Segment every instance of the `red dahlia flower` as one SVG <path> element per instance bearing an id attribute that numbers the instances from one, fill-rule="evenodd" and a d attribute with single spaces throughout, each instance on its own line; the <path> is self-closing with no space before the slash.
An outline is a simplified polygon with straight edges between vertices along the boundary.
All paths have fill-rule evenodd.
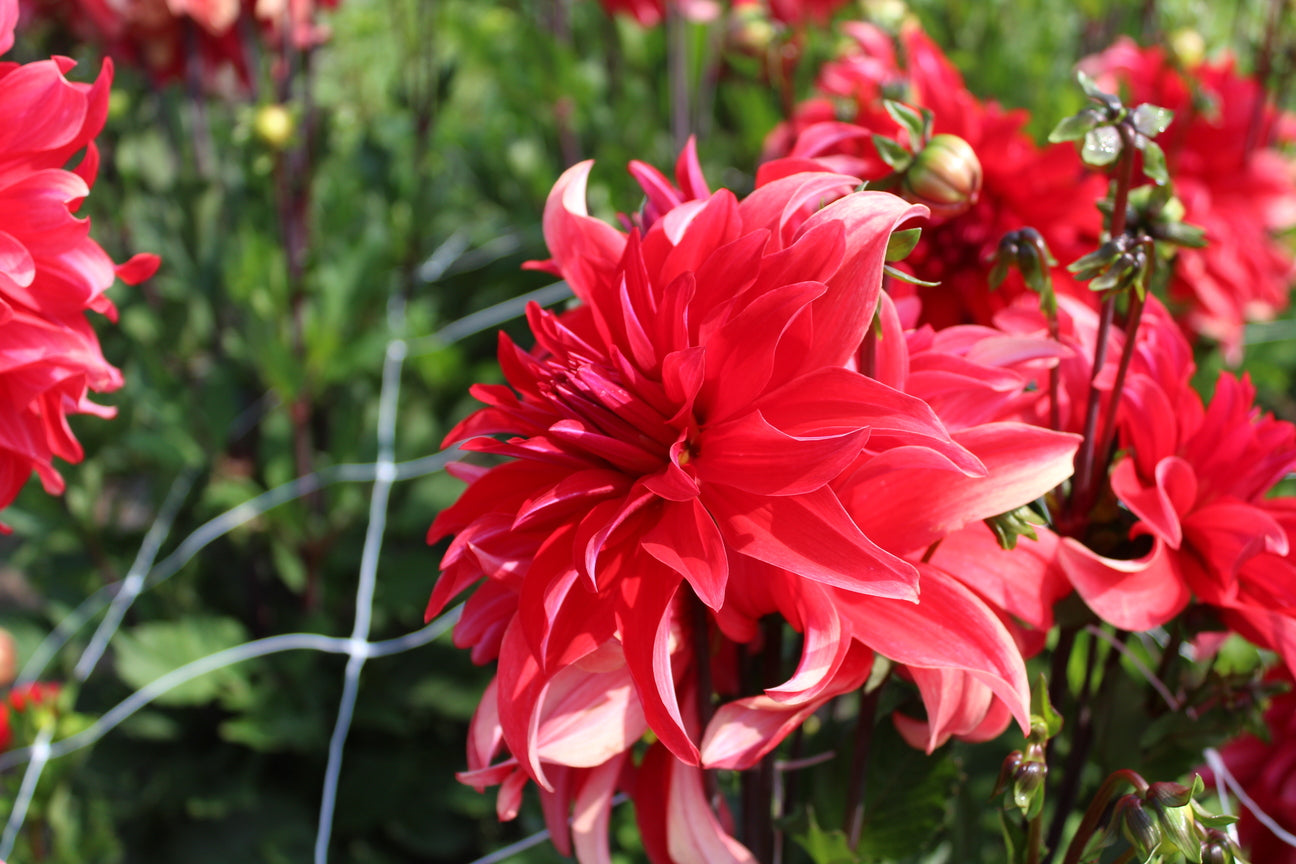
<path id="1" fill-rule="evenodd" d="M 1164 148 L 1170 178 L 1185 209 L 1184 221 L 1204 228 L 1208 245 L 1203 249 L 1181 249 L 1170 291 L 1171 301 L 1184 305 L 1183 320 L 1192 331 L 1220 341 L 1236 357 L 1240 351 L 1244 322 L 1269 318 L 1287 307 L 1296 267 L 1291 249 L 1274 235 L 1296 225 L 1296 172 L 1290 159 L 1268 146 L 1282 118 L 1263 102 L 1266 93 L 1256 81 L 1238 75 L 1231 58 L 1182 71 L 1174 66 L 1161 48 L 1141 48 L 1124 38 L 1107 50 L 1085 61 L 1083 67 L 1114 91 L 1119 82 L 1129 89 L 1132 102 L 1149 102 L 1175 111 L 1174 123 L 1157 141 Z"/>
<path id="2" fill-rule="evenodd" d="M 84 313 L 87 308 L 115 318 L 115 308 L 103 293 L 117 277 L 133 283 L 151 275 L 158 263 L 156 256 L 140 255 L 117 267 L 89 234 L 90 222 L 73 214 L 95 179 L 99 156 L 93 142 L 106 117 L 112 66 L 108 60 L 93 84 L 73 83 L 63 76 L 74 64 L 64 57 L 27 64 L 0 63 L 0 398 L 5 402 L 0 429 L 0 508 L 10 503 L 34 469 L 49 492 L 61 492 L 62 482 L 51 461 L 55 457 L 78 462 L 83 454 L 66 421 L 70 412 L 111 416 L 115 412 L 88 401 L 88 391 L 109 391 L 121 386 L 120 373 L 104 359 Z M 16 7 L 14 0 L 0 0 L 0 23 Z M 64 170 L 65 163 L 85 151 L 75 170 Z"/>
<path id="3" fill-rule="evenodd" d="M 765 155 L 813 159 L 832 169 L 875 180 L 892 173 L 874 149 L 872 134 L 904 139 L 898 126 L 882 106 L 885 97 L 933 111 L 935 133 L 954 135 L 966 141 L 978 157 L 983 174 L 979 198 L 965 213 L 939 221 L 927 230 L 904 266 L 924 280 L 941 282 L 938 288 L 919 288 L 928 322 L 941 326 L 971 322 L 986 324 L 1020 289 L 1016 275 L 997 293 L 987 291 L 990 259 L 1004 233 L 1029 226 L 1039 231 L 1060 263 L 1053 276 L 1060 291 L 1071 290 L 1075 284 L 1063 267 L 1091 249 L 1100 231 L 1099 215 L 1092 202 L 1101 197 L 1102 180 L 1086 175 L 1073 146 L 1037 147 L 1023 130 L 1027 117 L 1025 111 L 1006 111 L 994 102 L 983 102 L 967 89 L 960 74 L 917 24 L 905 25 L 899 36 L 900 56 L 890 37 L 872 25 L 856 21 L 844 26 L 854 41 L 851 52 L 822 68 L 817 87 L 825 97 L 802 104 L 791 121 L 770 134 Z M 853 111 L 840 121 L 834 104 L 848 99 Z"/>
<path id="4" fill-rule="evenodd" d="M 454 636 L 480 663 L 498 658 L 499 674 L 477 715 L 468 783 L 501 785 L 501 813 L 509 814 L 527 777 L 537 781 L 562 815 L 590 789 L 589 807 L 604 807 L 614 774 L 623 789 L 636 786 L 623 755 L 646 728 L 658 738 L 673 792 L 643 827 L 677 860 L 746 860 L 713 811 L 687 804 L 702 782 L 695 766 L 742 768 L 757 760 L 825 701 L 864 683 L 875 651 L 908 668 L 929 709 L 931 744 L 982 725 L 997 696 L 992 723 L 1026 719 L 1028 692 L 1020 652 L 999 616 L 957 579 L 919 560 L 927 546 L 968 523 L 1022 505 L 1069 475 L 1075 437 L 961 414 L 967 429 L 952 435 L 926 402 L 860 372 L 858 352 L 879 305 L 882 265 L 889 236 L 924 212 L 884 192 L 853 192 L 858 178 L 818 171 L 779 176 L 740 202 L 727 189 L 710 194 L 689 149 L 676 167 L 678 187 L 640 163 L 632 167 L 649 198 L 628 236 L 586 214 L 584 199 L 588 162 L 566 171 L 549 197 L 543 227 L 553 258 L 539 266 L 565 278 L 582 304 L 560 315 L 532 306 L 527 315 L 538 346 L 528 353 L 501 335 L 499 356 L 508 385 L 476 386 L 472 393 L 486 405 L 447 436 L 470 450 L 512 458 L 491 468 L 457 467 L 470 487 L 433 523 L 430 540 L 454 534 L 428 607 L 429 617 L 477 581 Z M 758 621 L 773 613 L 804 635 L 801 662 L 790 680 L 755 696 L 741 696 L 731 659 L 761 638 Z M 698 678 L 727 698 L 704 728 L 698 709 L 712 699 Z M 903 494 L 910 470 L 929 491 L 925 497 Z M 963 361 L 971 379 L 1000 372 Z M 900 369 L 909 358 L 887 355 L 886 369 Z"/>

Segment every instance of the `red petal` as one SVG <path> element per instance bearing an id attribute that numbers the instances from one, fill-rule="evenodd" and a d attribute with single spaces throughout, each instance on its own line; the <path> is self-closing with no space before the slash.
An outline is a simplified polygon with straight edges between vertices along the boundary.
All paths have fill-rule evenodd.
<path id="1" fill-rule="evenodd" d="M 694 499 L 689 501 L 664 504 L 661 516 L 655 525 L 645 533 L 640 544 L 645 551 L 687 580 L 704 604 L 715 611 L 723 604 L 728 574 L 728 564 L 723 540 L 710 515 L 700 502 Z"/>
<path id="2" fill-rule="evenodd" d="M 785 433 L 771 425 L 757 410 L 720 425 L 705 427 L 699 442 L 699 451 L 694 463 L 698 478 L 704 483 L 718 483 L 757 495 L 781 496 L 803 494 L 825 486 L 843 472 L 860 454 L 869 437 L 869 429 L 819 436 L 796 436 Z"/>
<path id="3" fill-rule="evenodd" d="M 1154 536 L 1152 550 L 1142 558 L 1130 560 L 1109 559 L 1098 555 L 1072 538 L 1063 538 L 1058 551 L 1058 561 L 1082 598 L 1100 618 L 1122 629 L 1145 630 L 1165 624 L 1186 606 L 1189 600 L 1189 593 L 1170 553 L 1162 540 Z"/>
<path id="4" fill-rule="evenodd" d="M 884 551 L 860 531 L 831 490 L 823 489 L 797 496 L 759 497 L 717 485 L 704 490 L 703 501 L 716 520 L 722 534 L 732 550 L 804 577 L 855 592 L 917 601 L 917 574 L 911 564 Z"/>

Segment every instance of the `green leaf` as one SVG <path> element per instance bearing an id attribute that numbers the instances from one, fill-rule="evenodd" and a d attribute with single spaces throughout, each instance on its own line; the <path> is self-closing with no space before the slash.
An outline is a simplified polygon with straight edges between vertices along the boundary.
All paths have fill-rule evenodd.
<path id="1" fill-rule="evenodd" d="M 1121 136 L 1115 128 L 1110 126 L 1102 126 L 1091 130 L 1085 134 L 1081 154 L 1082 160 L 1088 165 L 1095 167 L 1100 167 L 1108 165 L 1114 162 L 1120 157 L 1122 148 Z"/>
<path id="2" fill-rule="evenodd" d="M 922 228 L 912 228 L 893 232 L 889 238 L 884 261 L 891 262 L 902 260 L 910 254 L 920 238 Z"/>
<path id="3" fill-rule="evenodd" d="M 1159 186 L 1164 186 L 1169 180 L 1164 152 L 1160 146 L 1153 141 L 1144 139 L 1142 148 L 1144 155 L 1143 169 L 1145 174 Z"/>
<path id="4" fill-rule="evenodd" d="M 913 160 L 913 156 L 900 144 L 894 140 L 885 136 L 873 134 L 872 141 L 881 159 L 896 172 L 904 171 Z"/>
<path id="5" fill-rule="evenodd" d="M 915 285 L 922 287 L 936 287 L 941 283 L 922 280 L 914 276 L 889 265 L 884 265 L 884 270 L 886 274 L 902 282 Z"/>
<path id="6" fill-rule="evenodd" d="M 1099 113 L 1091 108 L 1087 108 L 1076 114 L 1062 119 L 1049 134 L 1048 141 L 1055 143 L 1079 140 L 1096 127 L 1103 119 Z"/>
<path id="7" fill-rule="evenodd" d="M 1154 233 L 1157 238 L 1178 246 L 1193 248 L 1204 248 L 1207 244 L 1204 229 L 1197 226 L 1181 222 L 1170 222 L 1165 224 L 1156 226 Z"/>
<path id="8" fill-rule="evenodd" d="M 121 677 L 130 687 L 141 688 L 184 665 L 246 641 L 246 633 L 242 625 L 234 619 L 210 616 L 192 616 L 179 621 L 150 622 L 120 633 L 116 641 L 116 664 Z M 209 703 L 228 690 L 245 691 L 249 686 L 244 669 L 226 666 L 195 678 L 169 690 L 155 700 L 160 705 L 199 705 Z"/>
<path id="9" fill-rule="evenodd" d="M 855 851 L 863 861 L 890 861 L 908 858 L 929 847 L 946 824 L 950 814 L 950 803 L 955 796 L 960 776 L 959 766 L 947 748 L 929 756 L 904 744 L 889 723 L 884 722 L 875 727 L 861 842 Z"/>
<path id="10" fill-rule="evenodd" d="M 1138 132 L 1152 139 L 1162 133 L 1170 124 L 1174 116 L 1174 112 L 1168 109 L 1149 104 L 1141 104 L 1135 108 L 1131 115 L 1133 123 Z"/>
<path id="11" fill-rule="evenodd" d="M 903 128 L 908 132 L 911 146 L 919 148 L 927 141 L 930 124 L 930 113 L 924 109 L 922 113 L 902 103 L 891 100 L 884 100 L 883 104 L 888 114 Z"/>
<path id="12" fill-rule="evenodd" d="M 854 864 L 859 860 L 850 850 L 847 836 L 843 830 L 825 830 L 819 826 L 813 807 L 808 808 L 809 825 L 806 834 L 796 836 L 796 840 L 805 850 L 815 864 Z"/>

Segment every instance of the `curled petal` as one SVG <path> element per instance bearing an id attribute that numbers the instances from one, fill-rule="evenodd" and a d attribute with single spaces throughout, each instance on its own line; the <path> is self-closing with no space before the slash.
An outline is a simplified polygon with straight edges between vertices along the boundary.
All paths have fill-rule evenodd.
<path id="1" fill-rule="evenodd" d="M 1144 630 L 1163 625 L 1188 604 L 1189 592 L 1163 540 L 1153 536 L 1153 549 L 1140 559 L 1120 560 L 1100 556 L 1072 538 L 1062 538 L 1058 551 L 1058 562 L 1089 607 L 1104 620 L 1122 629 Z"/>

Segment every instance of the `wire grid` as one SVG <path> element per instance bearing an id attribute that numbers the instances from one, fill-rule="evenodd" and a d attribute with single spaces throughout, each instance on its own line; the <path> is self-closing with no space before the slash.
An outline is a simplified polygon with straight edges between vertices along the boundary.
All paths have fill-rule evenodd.
<path id="1" fill-rule="evenodd" d="M 169 535 L 174 520 L 198 473 L 190 468 L 175 479 L 125 578 L 90 595 L 42 641 L 19 673 L 16 684 L 35 682 L 70 639 L 101 611 L 104 615 L 74 668 L 73 680 L 83 683 L 93 673 L 130 607 L 142 592 L 174 576 L 212 542 L 274 508 L 340 482 L 373 482 L 370 509 L 358 576 L 355 619 L 349 639 L 312 633 L 289 633 L 253 640 L 212 654 L 174 669 L 128 696 L 81 732 L 54 742 L 52 726 L 41 729 L 32 745 L 0 754 L 0 772 L 28 763 L 0 841 L 0 863 L 11 854 L 47 762 L 87 748 L 168 691 L 216 670 L 273 654 L 299 650 L 348 655 L 343 692 L 328 750 L 314 851 L 314 864 L 326 864 L 346 740 L 358 698 L 359 677 L 366 660 L 407 652 L 432 642 L 454 626 L 462 611 L 462 602 L 419 629 L 400 637 L 371 643 L 368 638 L 391 485 L 438 472 L 457 456 L 457 446 L 413 461 L 395 462 L 395 431 L 401 376 L 405 359 L 454 343 L 519 316 L 531 301 L 546 306 L 570 298 L 570 288 L 561 281 L 467 315 L 432 334 L 413 341 L 402 338 L 405 321 L 404 299 L 395 295 L 388 306 L 388 328 L 393 337 L 386 346 L 380 393 L 376 461 L 332 466 L 295 479 L 240 504 L 198 527 L 158 564 L 154 563 Z M 1284 830 L 1247 795 L 1213 747 L 1203 753 L 1216 778 L 1226 814 L 1229 791 L 1282 841 L 1296 848 L 1296 836 Z M 419 271 L 425 282 L 435 282 L 460 260 L 468 245 L 456 234 L 435 251 Z M 469 864 L 498 864 L 549 839 L 544 829 L 479 858 Z M 627 800 L 618 794 L 614 806 Z"/>
<path id="2" fill-rule="evenodd" d="M 285 651 L 307 650 L 348 655 L 343 691 L 328 751 L 314 851 L 314 864 L 326 864 L 345 744 L 358 697 L 360 675 L 367 660 L 402 653 L 434 641 L 457 622 L 462 603 L 416 631 L 391 639 L 369 642 L 373 602 L 392 484 L 434 473 L 457 457 L 457 446 L 421 459 L 395 462 L 395 434 L 401 375 L 406 357 L 447 345 L 520 316 L 528 303 L 552 304 L 571 296 L 566 283 L 557 283 L 475 312 L 410 345 L 403 337 L 405 314 L 403 298 L 396 296 L 389 301 L 387 323 L 391 337 L 386 346 L 379 400 L 376 461 L 332 466 L 278 486 L 234 507 L 198 527 L 159 563 L 155 563 L 170 533 L 175 518 L 198 473 L 187 469 L 174 481 L 125 578 L 90 595 L 43 640 L 21 670 L 16 683 L 35 682 L 72 637 L 102 612 L 104 616 L 76 663 L 72 678 L 83 683 L 94 671 L 132 604 L 144 592 L 175 575 L 210 543 L 276 507 L 340 482 L 373 482 L 369 514 L 358 574 L 355 618 L 349 638 L 312 633 L 289 633 L 254 640 L 217 652 L 177 668 L 131 694 L 82 731 L 55 742 L 52 725 L 41 729 L 32 745 L 0 754 L 0 771 L 27 765 L 0 841 L 0 862 L 11 856 L 45 767 L 50 761 L 91 746 L 141 709 L 177 686 L 221 668 Z M 461 257 L 468 245 L 456 234 L 435 251 L 419 272 L 424 282 L 437 282 Z M 540 832 L 476 862 L 485 864 L 544 841 L 548 832 Z"/>

